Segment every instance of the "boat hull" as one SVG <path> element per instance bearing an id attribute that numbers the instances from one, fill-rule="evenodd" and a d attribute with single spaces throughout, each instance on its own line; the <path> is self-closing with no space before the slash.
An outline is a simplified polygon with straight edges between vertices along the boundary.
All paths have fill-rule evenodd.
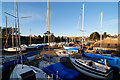
<path id="1" fill-rule="evenodd" d="M 78 49 L 80 49 L 80 47 L 76 47 L 68 46 L 63 46 L 65 50 L 69 51 L 78 52 Z"/>
<path id="2" fill-rule="evenodd" d="M 7 52 L 19 52 L 20 50 L 20 48 L 16 47 L 12 48 L 5 48 L 4 51 Z M 26 51 L 26 48 L 21 48 L 21 51 Z"/>
<path id="3" fill-rule="evenodd" d="M 105 79 L 103 80 L 108 80 L 112 79 L 113 75 L 113 73 L 110 73 L 110 74 L 106 76 L 102 75 L 96 73 L 96 74 L 91 71 L 87 69 L 84 69 L 86 68 L 82 66 L 77 64 L 74 60 L 70 59 L 71 61 L 71 62 L 78 71 L 86 75 L 96 79 L 103 79 L 101 80 Z"/>

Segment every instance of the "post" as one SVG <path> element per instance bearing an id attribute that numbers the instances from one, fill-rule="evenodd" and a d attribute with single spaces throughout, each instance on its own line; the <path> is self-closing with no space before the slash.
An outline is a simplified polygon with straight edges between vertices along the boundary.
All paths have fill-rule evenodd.
<path id="1" fill-rule="evenodd" d="M 83 5 L 83 12 L 82 23 L 82 48 L 83 50 L 83 46 L 84 36 L 84 3 Z"/>
<path id="2" fill-rule="evenodd" d="M 101 30 L 100 41 L 100 49 L 102 49 L 102 24 L 103 16 L 103 12 L 101 12 Z"/>
<path id="3" fill-rule="evenodd" d="M 58 80 L 58 72 L 57 70 L 56 80 Z"/>

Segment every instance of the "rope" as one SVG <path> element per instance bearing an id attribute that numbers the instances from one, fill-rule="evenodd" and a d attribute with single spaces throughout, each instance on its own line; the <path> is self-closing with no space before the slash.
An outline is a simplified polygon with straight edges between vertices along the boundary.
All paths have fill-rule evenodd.
<path id="1" fill-rule="evenodd" d="M 81 8 L 80 16 L 79 16 L 77 28 L 76 33 L 76 37 L 77 35 L 77 31 L 79 26 L 82 13 L 82 10 L 84 9 Z"/>
<path id="2" fill-rule="evenodd" d="M 98 23 L 99 25 L 100 19 L 101 17 L 99 15 L 98 21 L 95 27 L 95 31 L 97 28 Z"/>

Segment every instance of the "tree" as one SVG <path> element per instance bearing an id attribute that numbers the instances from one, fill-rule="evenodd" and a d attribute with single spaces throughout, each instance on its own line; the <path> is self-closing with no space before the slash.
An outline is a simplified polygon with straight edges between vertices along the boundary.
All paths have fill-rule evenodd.
<path id="1" fill-rule="evenodd" d="M 114 37 L 117 38 L 117 35 L 115 33 Z"/>
<path id="2" fill-rule="evenodd" d="M 103 38 L 106 38 L 107 36 L 107 32 L 104 32 L 103 34 Z"/>
<path id="3" fill-rule="evenodd" d="M 90 35 L 89 39 L 95 40 L 93 39 L 100 39 L 100 36 L 98 32 L 94 32 L 91 34 Z"/>
<path id="4" fill-rule="evenodd" d="M 41 37 L 42 36 L 38 35 L 39 39 L 41 39 Z"/>
<path id="5" fill-rule="evenodd" d="M 107 34 L 107 37 L 111 37 L 111 34 Z"/>

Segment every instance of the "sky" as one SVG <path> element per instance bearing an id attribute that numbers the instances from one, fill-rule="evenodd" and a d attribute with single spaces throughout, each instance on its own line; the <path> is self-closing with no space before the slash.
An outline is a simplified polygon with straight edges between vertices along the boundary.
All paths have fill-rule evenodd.
<path id="1" fill-rule="evenodd" d="M 50 32 L 54 33 L 55 36 L 82 36 L 82 31 L 81 33 L 82 25 L 82 18 L 81 16 L 79 27 L 78 25 L 79 17 L 80 15 L 83 2 L 51 2 L 49 3 L 50 13 Z M 109 34 L 113 35 L 118 34 L 118 3 L 116 2 L 84 2 L 85 6 L 85 11 L 84 30 L 85 30 L 84 34 L 85 36 L 89 36 L 91 33 L 96 31 L 100 33 L 101 28 L 101 24 L 100 15 L 102 11 L 103 13 L 103 32 L 107 32 Z M 18 5 L 19 17 L 29 16 L 33 16 L 31 18 L 27 18 L 21 19 L 20 17 L 20 29 L 21 35 L 25 35 L 26 36 L 30 35 L 30 30 L 31 28 L 31 33 L 33 36 L 36 35 L 41 35 L 41 37 L 46 30 L 47 30 L 46 23 L 47 7 L 47 3 L 45 2 L 18 2 Z M 2 27 L 3 27 L 7 26 L 4 24 L 6 23 L 5 16 L 7 16 L 8 22 L 8 27 L 11 27 L 14 22 L 14 18 L 3 13 L 6 12 L 7 12 L 14 15 L 14 3 L 12 2 L 2 2 Z"/>

